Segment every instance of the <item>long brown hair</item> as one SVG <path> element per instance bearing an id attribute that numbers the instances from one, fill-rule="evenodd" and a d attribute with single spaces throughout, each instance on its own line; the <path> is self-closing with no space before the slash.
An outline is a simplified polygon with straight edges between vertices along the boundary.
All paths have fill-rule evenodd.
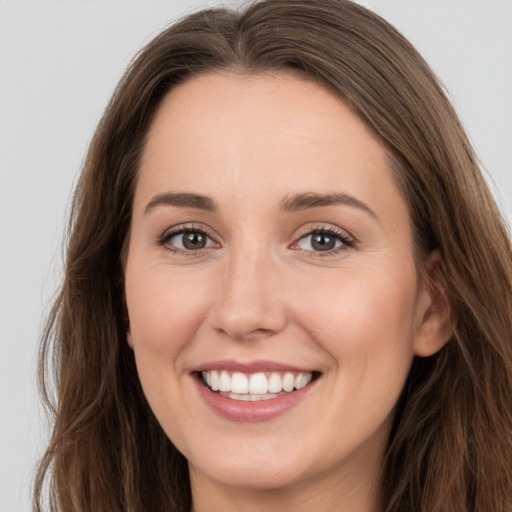
<path id="1" fill-rule="evenodd" d="M 453 338 L 436 356 L 415 359 L 398 407 L 383 471 L 382 498 L 386 512 L 503 512 L 512 510 L 512 252 L 509 234 L 481 174 L 479 164 L 456 115 L 436 77 L 408 41 L 379 16 L 348 0 L 270 0 L 255 2 L 239 12 L 216 8 L 195 13 L 161 33 L 138 55 L 122 79 L 95 133 L 73 200 L 64 282 L 42 337 L 40 376 L 43 396 L 54 418 L 53 435 L 40 465 L 35 484 L 35 510 L 42 510 L 49 495 L 50 510 L 65 512 L 98 512 L 187 511 L 191 500 L 186 460 L 174 447 L 152 415 L 139 384 L 132 351 L 126 341 L 126 319 L 121 254 L 128 235 L 137 170 L 148 128 L 164 96 L 177 84 L 198 73 L 226 69 L 244 73 L 258 73 L 270 70 L 294 70 L 330 88 L 372 128 L 389 152 L 394 174 L 408 203 L 418 262 L 435 247 L 443 254 L 445 291 L 458 316 Z"/>

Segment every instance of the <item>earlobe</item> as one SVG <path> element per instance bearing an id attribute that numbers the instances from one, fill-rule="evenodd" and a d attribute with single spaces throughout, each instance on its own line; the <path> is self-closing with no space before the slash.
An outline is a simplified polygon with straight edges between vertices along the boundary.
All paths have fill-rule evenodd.
<path id="1" fill-rule="evenodd" d="M 129 317 L 127 304 L 126 301 L 126 297 L 123 297 L 123 324 L 124 330 L 126 334 L 126 339 L 129 346 L 133 349 L 134 347 L 133 343 L 133 339 L 131 331 L 130 321 Z"/>
<path id="2" fill-rule="evenodd" d="M 132 335 L 130 330 L 129 329 L 126 333 L 126 337 L 128 345 L 133 349 L 134 347 Z"/>
<path id="3" fill-rule="evenodd" d="M 133 337 L 131 331 L 130 321 L 128 315 L 127 309 L 125 305 L 125 313 L 124 324 L 126 335 L 126 339 L 128 344 L 132 349 L 134 348 Z"/>
<path id="4" fill-rule="evenodd" d="M 443 348 L 453 335 L 456 320 L 453 308 L 448 296 L 446 281 L 446 271 L 443 258 L 439 250 L 434 250 L 427 258 L 425 263 L 422 290 L 418 302 L 419 323 L 414 344 L 414 354 L 421 357 L 431 356 Z"/>

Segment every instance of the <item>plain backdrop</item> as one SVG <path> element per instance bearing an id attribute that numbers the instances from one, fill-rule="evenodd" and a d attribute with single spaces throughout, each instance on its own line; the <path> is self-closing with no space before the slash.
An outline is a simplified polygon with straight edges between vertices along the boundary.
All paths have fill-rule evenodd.
<path id="1" fill-rule="evenodd" d="M 36 360 L 38 335 L 61 275 L 62 236 L 70 194 L 94 128 L 118 79 L 136 51 L 170 22 L 184 13 L 202 6 L 218 5 L 217 1 L 185 0 L 92 1 L 68 0 L 54 1 L 0 0 L 0 512 L 28 512 L 30 508 L 30 490 L 35 464 L 47 436 L 43 413 L 38 404 L 36 384 Z M 361 2 L 377 11 L 394 24 L 417 46 L 444 82 L 486 168 L 504 214 L 512 221 L 512 0 L 371 0 Z M 240 5 L 238 1 L 228 1 L 223 4 Z"/>

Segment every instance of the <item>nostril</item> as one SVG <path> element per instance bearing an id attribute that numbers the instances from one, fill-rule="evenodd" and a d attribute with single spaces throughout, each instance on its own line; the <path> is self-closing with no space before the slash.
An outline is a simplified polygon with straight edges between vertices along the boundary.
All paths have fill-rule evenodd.
<path id="1" fill-rule="evenodd" d="M 253 328 L 245 329 L 241 326 L 232 325 L 231 328 L 220 327 L 216 329 L 218 333 L 236 341 L 244 342 L 251 341 L 255 341 L 259 339 L 263 339 L 271 336 L 277 332 L 271 329 L 263 328 Z"/>

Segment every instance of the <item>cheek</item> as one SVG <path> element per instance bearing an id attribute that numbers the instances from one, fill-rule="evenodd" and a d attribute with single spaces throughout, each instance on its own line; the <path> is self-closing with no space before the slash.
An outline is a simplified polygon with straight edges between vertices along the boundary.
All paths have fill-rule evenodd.
<path id="1" fill-rule="evenodd" d="M 130 324 L 130 333 L 135 349 L 144 347 L 157 352 L 171 353 L 178 350 L 192 338 L 204 318 L 205 313 L 208 309 L 208 286 L 196 278 L 191 279 L 186 273 L 171 272 L 167 269 L 154 268 L 144 272 L 127 272 L 126 281 L 126 293 Z"/>
<path id="2" fill-rule="evenodd" d="M 129 337 L 134 351 L 138 375 L 145 395 L 155 415 L 170 438 L 178 440 L 182 438 L 183 434 L 175 420 L 187 406 L 186 391 L 186 383 L 189 378 L 188 369 L 186 365 L 186 355 L 194 345 L 197 331 L 204 321 L 210 287 L 202 285 L 200 280 L 190 278 L 186 273 L 173 271 L 164 265 L 143 268 L 134 262 L 133 268 L 128 267 L 126 274 L 126 294 L 130 323 Z"/>
<path id="3" fill-rule="evenodd" d="M 138 374 L 145 395 L 155 415 L 170 438 L 178 440 L 184 437 L 179 425 L 175 420 L 187 406 L 184 384 L 188 377 L 184 356 L 193 345 L 196 333 L 204 320 L 209 290 L 208 286 L 201 286 L 200 280 L 192 279 L 184 273 L 174 271 L 162 265 L 145 268 L 133 260 L 133 266 L 126 269 L 126 295 L 130 324 L 129 339 L 134 351 Z"/>
<path id="4" fill-rule="evenodd" d="M 394 372 L 400 367 L 407 372 L 412 357 L 414 330 L 416 290 L 416 275 L 413 267 L 410 272 L 404 271 L 397 280 L 392 272 L 346 272 L 338 278 L 321 281 L 307 293 L 297 294 L 301 303 L 299 317 L 303 327 L 317 343 L 334 358 L 337 366 L 357 368 L 363 373 L 370 365 L 373 372 L 386 372 L 390 367 Z"/>

